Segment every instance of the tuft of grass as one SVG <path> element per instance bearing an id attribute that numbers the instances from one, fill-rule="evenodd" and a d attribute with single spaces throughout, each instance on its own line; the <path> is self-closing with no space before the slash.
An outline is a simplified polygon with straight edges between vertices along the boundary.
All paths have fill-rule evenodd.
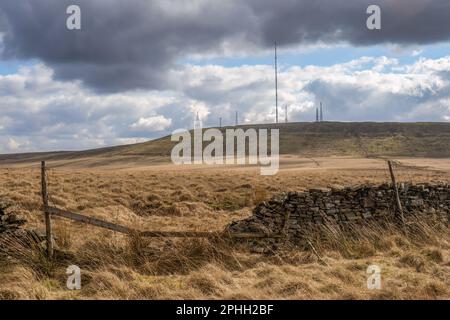
<path id="1" fill-rule="evenodd" d="M 417 255 L 408 253 L 403 256 L 399 259 L 399 262 L 403 265 L 410 267 L 414 267 L 417 272 L 423 272 L 426 264 L 423 258 Z"/>
<path id="2" fill-rule="evenodd" d="M 36 240 L 33 236 L 26 232 L 21 232 L 19 233 L 12 233 L 0 234 L 0 261 L 20 264 L 28 267 L 39 277 L 44 279 L 45 278 L 53 276 L 57 265 L 57 261 L 48 259 L 44 245 L 40 243 L 36 242 Z"/>
<path id="3" fill-rule="evenodd" d="M 269 196 L 269 195 L 266 188 L 259 186 L 254 189 L 254 191 L 253 200 L 254 204 L 258 204 L 268 200 Z"/>
<path id="4" fill-rule="evenodd" d="M 431 261 L 436 263 L 440 263 L 444 262 L 444 259 L 442 251 L 439 249 L 435 249 L 431 248 L 433 249 L 427 249 L 424 251 L 424 255 Z"/>

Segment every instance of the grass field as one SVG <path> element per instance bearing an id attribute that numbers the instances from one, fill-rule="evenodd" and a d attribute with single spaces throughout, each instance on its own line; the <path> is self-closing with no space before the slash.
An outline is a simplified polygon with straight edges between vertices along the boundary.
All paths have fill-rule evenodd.
<path id="1" fill-rule="evenodd" d="M 54 223 L 58 253 L 54 264 L 49 264 L 35 251 L 20 249 L 15 259 L 0 260 L 0 299 L 196 299 L 200 298 L 297 299 L 449 299 L 450 241 L 448 230 L 406 236 L 394 230 L 385 230 L 382 235 L 369 232 L 366 238 L 355 241 L 343 238 L 339 246 L 316 245 L 320 259 L 313 251 L 287 247 L 270 255 L 253 254 L 248 248 L 219 240 L 193 239 L 187 240 L 130 238 L 108 231 L 55 218 Z M 176 166 L 158 163 L 157 159 L 125 165 L 123 159 L 98 166 L 98 159 L 73 162 L 69 160 L 49 161 L 49 188 L 51 204 L 81 213 L 143 230 L 186 230 L 221 231 L 229 222 L 249 216 L 254 205 L 279 192 L 337 185 L 377 184 L 390 181 L 383 159 L 346 157 L 307 158 L 296 155 L 284 155 L 281 160 L 281 170 L 276 176 L 261 176 L 257 167 L 219 166 Z M 41 208 L 39 168 L 36 162 L 0 166 L 0 197 L 15 202 L 18 211 L 28 219 L 27 228 L 43 229 L 43 216 Z M 403 182 L 427 182 L 448 181 L 450 174 L 450 160 L 445 158 L 396 158 L 401 164 L 397 169 L 398 181 Z M 82 291 L 70 291 L 66 289 L 66 268 L 73 263 L 82 269 Z M 382 272 L 382 290 L 368 290 L 366 286 L 366 268 L 372 264 L 380 265 Z"/>
<path id="2" fill-rule="evenodd" d="M 305 157 L 321 157 L 340 156 L 363 157 L 395 156 L 408 157 L 450 157 L 450 123 L 413 123 L 339 122 L 305 123 L 291 123 L 248 125 L 222 128 L 221 130 L 240 128 L 246 130 L 251 128 L 258 129 L 279 129 L 280 135 L 279 145 L 281 154 Z M 0 155 L 0 164 L 6 164 L 29 163 L 34 161 L 47 160 L 57 161 L 64 160 L 66 165 L 86 167 L 88 165 L 102 167 L 106 165 L 121 164 L 129 166 L 165 163 L 169 162 L 172 148 L 177 142 L 171 142 L 170 135 L 142 143 L 81 151 L 67 151 L 39 153 Z"/>

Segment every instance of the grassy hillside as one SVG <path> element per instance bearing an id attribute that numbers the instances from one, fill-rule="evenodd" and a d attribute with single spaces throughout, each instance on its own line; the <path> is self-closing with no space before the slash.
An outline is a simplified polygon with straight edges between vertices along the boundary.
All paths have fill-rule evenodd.
<path id="1" fill-rule="evenodd" d="M 338 155 L 361 156 L 412 156 L 445 157 L 450 156 L 450 123 L 385 123 L 363 122 L 358 123 L 328 122 L 321 123 L 298 123 L 250 125 L 238 126 L 243 129 L 252 128 L 280 128 L 280 154 L 293 154 L 307 156 L 323 156 Z M 7 155 L 0 155 L 0 162 L 20 162 L 24 161 L 77 159 L 95 157 L 134 157 L 138 156 L 153 157 L 165 157 L 169 156 L 174 143 L 170 141 L 170 135 L 162 138 L 143 143 L 74 152 L 60 152 L 38 153 Z"/>

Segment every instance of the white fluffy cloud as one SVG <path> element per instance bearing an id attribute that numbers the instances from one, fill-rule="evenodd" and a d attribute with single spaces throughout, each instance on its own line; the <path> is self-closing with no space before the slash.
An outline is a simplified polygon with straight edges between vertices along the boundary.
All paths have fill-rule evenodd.
<path id="1" fill-rule="evenodd" d="M 34 151 L 80 149 L 142 141 L 161 136 L 179 128 L 191 128 L 196 112 L 201 116 L 205 127 L 218 125 L 218 118 L 222 117 L 224 125 L 234 124 L 235 110 L 239 111 L 240 122 L 249 123 L 273 122 L 275 118 L 273 78 L 273 67 L 262 65 L 233 67 L 185 65 L 172 75 L 172 91 L 147 91 L 139 90 L 108 94 L 99 94 L 86 88 L 80 81 L 62 82 L 55 79 L 50 68 L 42 64 L 21 68 L 17 73 L 0 77 L 0 152 Z M 363 57 L 346 63 L 329 66 L 284 67 L 279 74 L 279 89 L 280 117 L 284 119 L 284 105 L 289 105 L 289 121 L 313 121 L 315 114 L 314 109 L 320 100 L 324 103 L 326 120 L 347 121 L 450 121 L 450 56 L 438 59 L 420 59 L 409 65 L 402 65 L 397 60 L 384 57 Z"/>
<path id="2" fill-rule="evenodd" d="M 14 140 L 15 139 L 10 138 L 7 144 L 8 149 L 11 150 L 18 150 L 21 145 L 21 144 Z"/>
<path id="3" fill-rule="evenodd" d="M 141 116 L 137 122 L 133 123 L 130 127 L 132 130 L 139 131 L 161 131 L 167 128 L 171 125 L 172 121 L 171 119 L 168 119 L 163 116 L 159 115 L 158 116 L 154 116 L 143 118 Z"/>

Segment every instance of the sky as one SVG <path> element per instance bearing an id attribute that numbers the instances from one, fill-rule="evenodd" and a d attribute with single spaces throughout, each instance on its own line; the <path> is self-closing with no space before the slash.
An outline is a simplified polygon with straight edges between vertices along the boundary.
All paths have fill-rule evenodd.
<path id="1" fill-rule="evenodd" d="M 227 0 L 154 0 L 1 0 L 0 5 L 0 153 L 9 153 L 60 150 L 77 150 L 144 141 L 169 134 L 177 129 L 192 127 L 196 112 L 200 115 L 204 126 L 218 126 L 220 116 L 224 125 L 234 125 L 235 110 L 239 112 L 239 123 L 267 123 L 275 121 L 274 60 L 274 42 L 278 47 L 278 71 L 280 118 L 284 119 L 286 105 L 289 121 L 314 121 L 317 104 L 323 103 L 325 121 L 396 121 L 403 122 L 426 121 L 450 122 L 450 2 L 446 0 Z M 366 8 L 373 3 L 381 8 L 381 30 L 368 30 Z M 81 30 L 67 30 L 67 6 L 74 4 L 81 8 Z"/>

